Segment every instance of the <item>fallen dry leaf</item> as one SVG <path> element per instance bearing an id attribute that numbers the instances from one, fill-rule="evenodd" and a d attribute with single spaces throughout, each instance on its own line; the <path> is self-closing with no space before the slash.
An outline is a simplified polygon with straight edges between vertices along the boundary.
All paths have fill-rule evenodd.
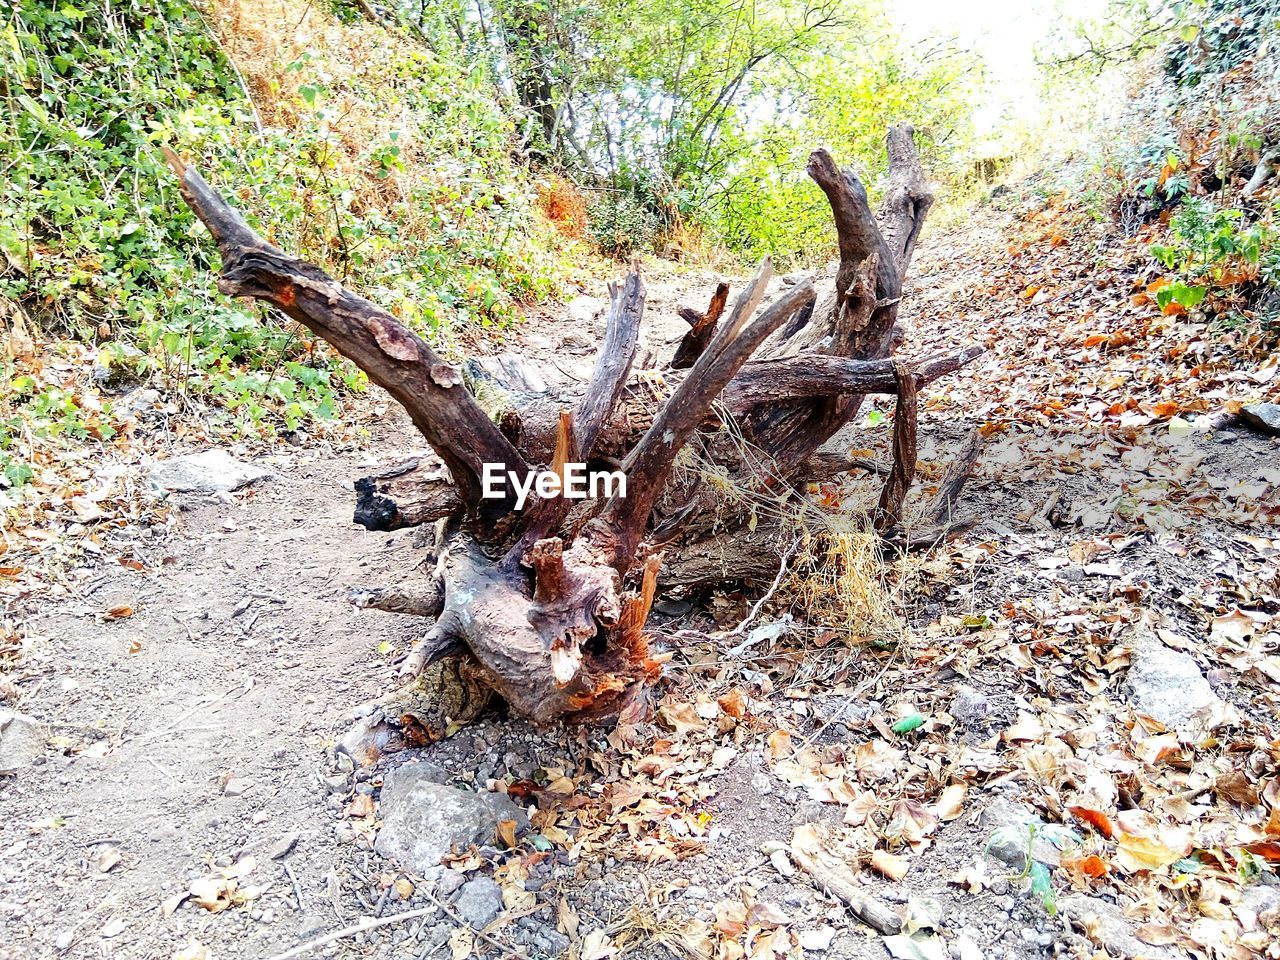
<path id="1" fill-rule="evenodd" d="M 878 848 L 871 853 L 871 866 L 880 873 L 891 880 L 900 881 L 908 872 L 910 865 L 910 860 L 906 857 L 894 855 Z"/>
<path id="2" fill-rule="evenodd" d="M 1130 873 L 1147 870 L 1160 870 L 1180 859 L 1188 852 L 1186 847 L 1175 848 L 1156 838 L 1123 833 L 1118 838 L 1114 862 L 1123 870 Z"/>

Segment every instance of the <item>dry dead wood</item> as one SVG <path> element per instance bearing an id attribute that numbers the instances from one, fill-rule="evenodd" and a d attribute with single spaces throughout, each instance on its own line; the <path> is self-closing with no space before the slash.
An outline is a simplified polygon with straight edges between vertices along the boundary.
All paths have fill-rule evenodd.
<path id="1" fill-rule="evenodd" d="M 684 311 L 690 327 L 667 371 L 634 371 L 645 304 L 645 286 L 636 265 L 611 292 L 608 325 L 592 376 L 581 396 L 556 397 L 512 391 L 519 401 L 498 425 L 483 412 L 455 367 L 387 312 L 341 287 L 316 266 L 296 260 L 258 237 L 235 210 L 192 169 L 170 153 L 185 201 L 209 229 L 222 256 L 221 291 L 267 302 L 330 342 L 403 405 L 434 454 L 357 481 L 357 522 L 383 530 L 437 521 L 445 534 L 429 576 L 359 593 L 363 605 L 423 616 L 431 624 L 405 664 L 410 675 L 440 656 L 465 655 L 476 674 L 517 712 L 539 721 L 639 711 L 666 658 L 651 649 L 643 629 L 659 579 L 690 584 L 778 571 L 781 513 L 810 479 L 859 464 L 819 452 L 822 445 L 856 413 L 866 393 L 896 394 L 894 459 L 875 517 L 887 537 L 897 536 L 914 472 L 917 391 L 965 365 L 981 351 L 972 347 L 910 365 L 890 355 L 902 283 L 932 197 L 906 126 L 889 132 L 890 184 L 877 222 L 862 184 L 819 149 L 807 169 L 831 202 L 841 256 L 834 287 L 820 297 L 809 280 L 791 284 L 767 302 L 771 268 L 768 259 L 734 299 L 721 283 L 704 312 Z M 582 500 L 536 495 L 519 511 L 514 494 L 482 495 L 486 464 L 524 483 L 542 470 L 565 482 L 576 463 L 625 474 L 627 494 Z M 716 491 L 688 464 L 708 460 L 731 483 L 777 506 L 780 515 L 761 525 L 716 501 Z M 946 522 L 977 451 L 944 483 L 930 517 Z"/>

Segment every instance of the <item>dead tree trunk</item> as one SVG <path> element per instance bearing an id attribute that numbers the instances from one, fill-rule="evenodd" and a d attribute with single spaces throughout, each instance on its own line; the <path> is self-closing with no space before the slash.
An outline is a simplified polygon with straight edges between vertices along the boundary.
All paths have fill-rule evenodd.
<path id="1" fill-rule="evenodd" d="M 862 185 L 824 150 L 814 151 L 807 170 L 831 201 L 841 256 L 834 289 L 819 297 L 809 279 L 789 286 L 764 306 L 772 266 L 767 259 L 732 303 L 723 284 L 705 312 L 686 311 L 690 330 L 661 380 L 632 376 L 646 294 L 637 266 L 612 288 L 607 330 L 592 377 L 581 397 L 531 399 L 497 425 L 480 409 L 457 370 L 385 311 L 344 289 L 315 266 L 294 259 L 262 240 L 201 176 L 170 153 L 184 198 L 215 238 L 223 260 L 219 287 L 225 294 L 267 301 L 328 341 L 401 402 L 439 459 L 404 464 L 357 483 L 357 521 L 376 530 L 440 521 L 444 526 L 436 566 L 428 578 L 359 592 L 359 603 L 428 617 L 433 623 L 404 666 L 410 676 L 444 655 L 474 658 L 473 671 L 517 712 L 540 722 L 638 710 L 666 658 L 650 649 L 643 629 L 659 578 L 688 585 L 777 571 L 780 543 L 779 519 L 810 482 L 856 465 L 818 449 L 854 415 L 866 393 L 897 394 L 893 464 L 880 502 L 868 518 L 888 539 L 911 545 L 898 527 L 914 471 L 916 395 L 924 386 L 975 358 L 978 347 L 908 365 L 889 356 L 903 280 L 932 197 L 915 150 L 909 125 L 889 132 L 890 182 L 878 223 Z M 540 468 L 566 482 L 575 464 L 624 474 L 627 493 L 576 501 L 560 496 L 532 497 L 521 511 L 510 493 L 493 499 L 482 494 L 486 466 L 525 483 Z M 978 449 L 975 442 L 950 474 L 931 516 L 944 525 Z M 715 467 L 720 483 L 705 483 L 698 462 Z M 760 503 L 779 508 L 761 523 Z M 726 501 L 726 486 L 744 494 Z"/>

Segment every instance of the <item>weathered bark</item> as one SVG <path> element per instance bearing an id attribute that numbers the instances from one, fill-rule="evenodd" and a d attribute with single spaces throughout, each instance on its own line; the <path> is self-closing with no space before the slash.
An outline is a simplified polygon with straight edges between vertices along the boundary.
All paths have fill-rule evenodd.
<path id="1" fill-rule="evenodd" d="M 342 288 L 316 267 L 293 259 L 261 239 L 197 173 L 169 154 L 185 199 L 214 236 L 223 260 L 220 290 L 270 303 L 324 337 L 403 404 L 435 454 L 357 481 L 357 522 L 379 531 L 438 521 L 435 566 L 426 576 L 356 593 L 360 605 L 421 616 L 431 623 L 403 665 L 410 678 L 441 657 L 463 656 L 468 676 L 498 693 L 514 711 L 540 721 L 640 710 L 665 658 L 650 651 L 643 629 L 659 579 L 687 584 L 777 575 L 786 518 L 810 480 L 873 464 L 817 450 L 852 417 L 866 393 L 896 394 L 894 457 L 880 504 L 868 517 L 889 541 L 911 546 L 902 521 L 915 467 L 916 392 L 961 367 L 981 352 L 973 347 L 910 364 L 889 357 L 904 276 L 931 200 L 908 126 L 889 134 L 890 186 L 877 224 L 861 184 L 822 150 L 813 153 L 808 171 L 827 195 L 835 218 L 840 259 L 834 290 L 819 299 L 809 279 L 790 285 L 765 304 L 772 269 L 767 259 L 728 309 L 729 287 L 721 283 L 705 312 L 682 311 L 691 326 L 668 370 L 633 376 L 646 293 L 637 267 L 613 287 L 607 331 L 592 377 L 581 396 L 548 396 L 523 385 L 500 425 L 489 421 L 453 367 L 386 312 Z M 565 481 L 569 462 L 625 472 L 627 495 L 578 502 L 551 495 L 516 511 L 513 497 L 485 499 L 480 486 L 486 463 L 524 479 L 540 463 Z M 976 439 L 941 487 L 929 521 L 945 526 L 977 453 Z M 701 465 L 713 467 L 718 480 L 706 483 Z"/>
<path id="2" fill-rule="evenodd" d="M 727 303 L 730 285 L 722 281 L 717 286 L 707 309 L 701 313 L 686 307 L 679 308 L 677 312 L 690 325 L 690 329 L 678 346 L 670 365 L 672 369 L 686 369 L 693 366 L 713 337 L 719 320 Z"/>
<path id="3" fill-rule="evenodd" d="M 442 460 L 432 456 L 403 462 L 382 472 L 355 480 L 356 504 L 354 521 L 369 530 L 388 531 L 432 522 L 461 512 L 464 507 L 459 492 Z"/>

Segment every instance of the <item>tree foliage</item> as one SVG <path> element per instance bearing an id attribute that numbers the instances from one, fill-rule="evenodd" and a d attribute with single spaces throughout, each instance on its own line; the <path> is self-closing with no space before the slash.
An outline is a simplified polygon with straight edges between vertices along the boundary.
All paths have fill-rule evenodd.
<path id="1" fill-rule="evenodd" d="M 678 223 L 692 223 L 743 255 L 798 259 L 827 233 L 819 194 L 803 175 L 804 158 L 815 146 L 826 144 L 871 176 L 881 172 L 883 131 L 891 122 L 914 121 L 933 161 L 966 140 L 968 109 L 963 95 L 975 64 L 952 49 L 915 50 L 901 47 L 876 4 L 862 0 L 614 0 L 588 5 L 563 5 L 553 0 L 454 0 L 433 4 L 401 0 L 397 16 L 419 33 L 435 35 L 457 53 L 481 60 L 498 88 L 510 95 L 527 155 L 570 172 L 590 189 L 616 194 L 594 205 L 605 220 L 606 248 L 625 252 L 644 241 L 635 234 L 668 230 Z"/>

